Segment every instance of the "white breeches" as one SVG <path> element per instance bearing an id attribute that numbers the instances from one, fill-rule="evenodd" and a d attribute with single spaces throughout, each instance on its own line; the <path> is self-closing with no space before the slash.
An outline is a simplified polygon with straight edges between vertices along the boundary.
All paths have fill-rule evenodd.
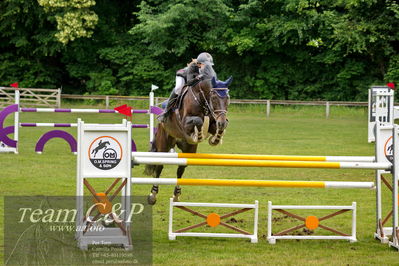
<path id="1" fill-rule="evenodd" d="M 177 76 L 176 77 L 176 82 L 174 90 L 173 90 L 175 94 L 181 95 L 180 94 L 182 89 L 185 84 L 185 81 L 183 77 Z"/>

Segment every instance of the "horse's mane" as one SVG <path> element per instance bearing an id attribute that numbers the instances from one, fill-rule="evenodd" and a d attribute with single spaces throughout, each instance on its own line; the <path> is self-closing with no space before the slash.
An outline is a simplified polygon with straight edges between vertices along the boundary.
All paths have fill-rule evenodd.
<path id="1" fill-rule="evenodd" d="M 196 62 L 194 61 L 193 61 L 187 65 L 187 83 L 189 84 L 199 76 L 200 72 L 199 73 L 199 68 Z"/>

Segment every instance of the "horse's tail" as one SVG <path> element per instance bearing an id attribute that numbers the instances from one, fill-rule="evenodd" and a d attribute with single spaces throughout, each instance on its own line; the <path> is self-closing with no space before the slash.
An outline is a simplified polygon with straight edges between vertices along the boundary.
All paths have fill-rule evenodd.
<path id="1" fill-rule="evenodd" d="M 157 147 L 158 142 L 162 141 L 163 140 L 159 139 L 163 134 L 165 130 L 164 129 L 161 123 L 160 124 L 159 122 L 157 131 L 155 134 L 154 139 L 151 145 L 150 152 L 157 152 L 159 151 Z M 148 165 L 148 163 L 145 167 L 144 174 L 150 176 L 154 176 L 156 168 L 156 165 Z"/>

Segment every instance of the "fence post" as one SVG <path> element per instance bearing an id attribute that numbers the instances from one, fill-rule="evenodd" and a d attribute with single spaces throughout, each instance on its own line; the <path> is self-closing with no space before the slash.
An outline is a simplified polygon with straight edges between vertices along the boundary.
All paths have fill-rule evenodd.
<path id="1" fill-rule="evenodd" d="M 108 94 L 105 98 L 106 105 L 106 109 L 110 108 L 109 107 L 109 97 Z"/>
<path id="2" fill-rule="evenodd" d="M 57 108 L 61 108 L 61 88 L 58 88 L 57 96 L 56 98 L 56 102 Z"/>
<path id="3" fill-rule="evenodd" d="M 326 119 L 329 119 L 330 111 L 330 105 L 328 101 L 326 103 Z"/>
<path id="4" fill-rule="evenodd" d="M 266 105 L 266 113 L 267 119 L 270 115 L 270 100 L 267 100 Z"/>

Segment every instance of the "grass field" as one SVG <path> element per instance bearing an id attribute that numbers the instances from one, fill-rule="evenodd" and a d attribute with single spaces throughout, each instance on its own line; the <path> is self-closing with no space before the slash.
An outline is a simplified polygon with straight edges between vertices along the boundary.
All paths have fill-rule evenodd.
<path id="1" fill-rule="evenodd" d="M 175 241 L 169 241 L 167 236 L 168 224 L 168 204 L 174 188 L 165 186 L 160 189 L 158 201 L 153 208 L 153 261 L 155 265 L 321 265 L 391 265 L 398 264 L 398 252 L 372 239 L 375 228 L 375 191 L 350 189 L 342 190 L 335 190 L 284 188 L 233 188 L 211 187 L 183 187 L 181 201 L 228 203 L 252 203 L 256 200 L 260 201 L 259 226 L 259 244 L 253 244 L 243 239 L 180 238 Z M 367 143 L 367 114 L 365 109 L 336 107 L 331 108 L 331 118 L 327 120 L 324 116 L 324 108 L 312 107 L 290 108 L 277 107 L 273 109 L 270 118 L 266 118 L 263 106 L 231 106 L 229 114 L 230 123 L 222 146 L 212 147 L 204 143 L 199 146 L 199 152 L 223 153 L 278 154 L 307 155 L 360 155 L 371 156 L 374 152 L 374 145 Z M 40 135 L 50 129 L 40 128 L 22 128 L 20 132 L 20 155 L 0 154 L 1 159 L 0 196 L 29 195 L 75 195 L 76 157 L 68 152 L 69 146 L 61 140 L 54 139 L 45 148 L 44 155 L 35 155 L 34 150 L 35 144 Z M 267 224 L 267 204 L 269 200 L 274 204 L 301 205 L 351 205 L 352 201 L 357 201 L 357 232 L 358 242 L 319 240 L 293 240 L 277 241 L 277 245 L 271 245 L 266 242 Z M 191 166 L 187 168 L 184 177 L 189 178 L 249 179 L 337 181 L 374 181 L 374 172 L 370 170 L 299 169 L 204 167 Z M 120 117 L 116 115 L 81 114 L 83 115 L 45 113 L 41 115 L 25 113 L 21 115 L 21 122 L 75 122 L 78 116 L 88 123 L 116 123 L 120 121 Z M 325 224 L 349 233 L 351 222 L 349 213 L 335 218 Z M 140 151 L 146 151 L 148 147 L 148 130 L 138 129 L 133 131 L 133 136 Z M 229 221 L 232 225 L 250 229 L 252 213 L 239 215 Z M 276 230 L 295 225 L 295 221 L 275 213 Z M 199 221 L 189 216 L 183 216 L 182 212 L 176 211 L 176 225 L 183 227 Z M 134 195 L 148 195 L 151 186 L 134 186 Z M 175 177 L 176 166 L 166 166 L 161 177 Z M 3 240 L 3 200 L 0 200 L 0 235 Z M 143 167 L 139 166 L 133 169 L 134 176 L 142 177 Z M 145 117 L 139 115 L 133 118 L 135 123 L 145 123 Z M 389 207 L 390 197 L 385 189 L 384 194 L 385 206 Z M 2 239 L 0 253 L 2 262 L 4 243 Z M 76 129 L 67 129 L 76 136 Z M 321 210 L 313 215 L 324 215 Z M 305 234 L 309 232 L 299 231 L 296 234 Z M 300 211 L 299 214 L 307 215 L 311 214 Z M 325 233 L 321 228 L 315 232 Z"/>

